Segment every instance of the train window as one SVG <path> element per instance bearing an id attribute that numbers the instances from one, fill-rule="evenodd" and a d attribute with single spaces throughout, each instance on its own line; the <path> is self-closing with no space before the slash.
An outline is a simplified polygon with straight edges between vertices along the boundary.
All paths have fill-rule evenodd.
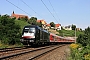
<path id="1" fill-rule="evenodd" d="M 35 33 L 35 28 L 30 28 L 29 31 L 31 33 Z"/>
<path id="2" fill-rule="evenodd" d="M 30 28 L 26 28 L 25 27 L 24 32 L 28 33 L 29 29 Z"/>

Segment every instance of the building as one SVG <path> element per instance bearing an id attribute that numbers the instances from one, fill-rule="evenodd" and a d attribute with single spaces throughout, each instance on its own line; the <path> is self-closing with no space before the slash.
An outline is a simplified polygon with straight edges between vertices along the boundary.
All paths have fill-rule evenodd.
<path id="1" fill-rule="evenodd" d="M 68 30 L 72 30 L 72 26 L 70 25 L 68 26 L 62 26 L 63 29 Z"/>
<path id="2" fill-rule="evenodd" d="M 81 31 L 81 29 L 80 28 L 76 28 L 76 31 Z"/>
<path id="3" fill-rule="evenodd" d="M 41 23 L 43 28 L 46 29 L 46 26 L 47 24 L 45 20 L 37 20 L 37 22 Z"/>
<path id="4" fill-rule="evenodd" d="M 61 30 L 61 24 L 55 24 L 55 29 L 57 30 Z"/>
<path id="5" fill-rule="evenodd" d="M 49 30 L 51 26 L 52 25 L 48 24 L 46 25 L 46 29 L 48 29 Z"/>
<path id="6" fill-rule="evenodd" d="M 37 20 L 37 22 L 42 23 L 44 25 L 46 25 L 47 24 L 45 20 Z"/>
<path id="7" fill-rule="evenodd" d="M 15 14 L 13 10 L 13 13 L 11 14 L 11 18 L 15 17 L 17 19 L 21 18 L 25 18 L 29 19 L 28 16 L 20 14 Z"/>
<path id="8" fill-rule="evenodd" d="M 53 27 L 52 28 L 50 24 L 45 25 L 47 26 L 47 29 L 50 29 L 50 26 L 52 30 L 53 29 L 57 30 L 61 30 L 61 24 L 55 24 L 55 27 Z"/>

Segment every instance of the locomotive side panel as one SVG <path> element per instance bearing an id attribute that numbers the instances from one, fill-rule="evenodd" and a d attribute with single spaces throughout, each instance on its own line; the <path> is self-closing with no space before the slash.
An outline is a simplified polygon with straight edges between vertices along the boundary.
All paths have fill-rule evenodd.
<path id="1" fill-rule="evenodd" d="M 46 42 L 51 42 L 49 40 L 49 36 L 50 36 L 49 32 L 45 30 L 43 30 L 43 41 Z"/>

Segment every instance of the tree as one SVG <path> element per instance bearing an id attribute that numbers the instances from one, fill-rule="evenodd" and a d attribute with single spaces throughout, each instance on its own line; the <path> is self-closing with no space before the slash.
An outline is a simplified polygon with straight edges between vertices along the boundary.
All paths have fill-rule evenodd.
<path id="1" fill-rule="evenodd" d="M 77 41 L 77 43 L 79 43 L 83 45 L 83 46 L 90 45 L 90 27 L 89 27 L 85 29 L 84 34 L 78 36 Z"/>
<path id="2" fill-rule="evenodd" d="M 52 22 L 50 23 L 51 27 L 55 27 L 55 26 L 54 22 Z"/>
<path id="3" fill-rule="evenodd" d="M 28 23 L 31 24 L 36 25 L 37 23 L 37 18 L 35 17 L 31 17 L 29 21 L 28 19 Z"/>
<path id="4" fill-rule="evenodd" d="M 85 32 L 85 34 L 89 35 L 90 33 L 90 27 L 86 28 L 84 32 Z"/>
<path id="5" fill-rule="evenodd" d="M 73 25 L 72 23 L 72 30 L 75 30 L 76 29 L 76 25 Z"/>
<path id="6" fill-rule="evenodd" d="M 28 21 L 28 18 L 26 17 L 22 17 L 20 18 L 19 16 L 18 20 L 27 21 Z"/>
<path id="7" fill-rule="evenodd" d="M 66 30 L 62 27 L 61 25 L 61 30 Z"/>
<path id="8" fill-rule="evenodd" d="M 20 36 L 20 26 L 15 24 L 15 19 L 11 18 L 7 15 L 4 15 L 0 17 L 0 39 L 2 43 L 7 44 L 12 44 L 13 45 L 18 43 Z"/>
<path id="9" fill-rule="evenodd" d="M 80 34 L 77 39 L 77 42 L 83 45 L 84 46 L 88 45 L 87 44 L 88 36 L 85 34 Z"/>
<path id="10" fill-rule="evenodd" d="M 40 27 L 42 27 L 42 23 L 40 22 L 41 23 L 37 22 L 36 26 L 37 25 Z"/>

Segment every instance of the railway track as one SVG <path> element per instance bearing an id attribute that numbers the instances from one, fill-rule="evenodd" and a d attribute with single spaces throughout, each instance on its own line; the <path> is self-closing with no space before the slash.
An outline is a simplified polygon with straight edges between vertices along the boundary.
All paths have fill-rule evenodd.
<path id="1" fill-rule="evenodd" d="M 17 50 L 14 50 L 14 52 L 11 52 L 11 50 L 6 53 L 5 54 L 0 56 L 0 60 L 7 60 L 5 59 L 11 60 L 15 60 L 13 59 L 18 60 L 27 60 L 25 59 L 31 60 L 36 59 L 36 58 L 45 54 L 61 46 L 62 46 L 64 45 L 59 45 L 55 46 L 54 45 L 50 46 L 43 47 L 35 48 L 30 48 Z M 16 58 L 17 57 L 19 58 Z"/>
<path id="2" fill-rule="evenodd" d="M 40 53 L 38 53 L 38 54 L 34 56 L 29 58 L 28 60 L 33 60 L 37 59 L 42 56 L 58 48 L 64 45 L 58 45 L 60 46 L 56 46 L 48 48 L 49 49 L 44 50 Z M 43 53 L 43 51 L 44 51 L 44 52 Z"/>
<path id="3" fill-rule="evenodd" d="M 11 48 L 4 48 L 0 49 L 0 54 L 2 52 L 6 52 L 10 51 L 19 50 L 26 48 L 27 47 L 15 47 Z"/>

